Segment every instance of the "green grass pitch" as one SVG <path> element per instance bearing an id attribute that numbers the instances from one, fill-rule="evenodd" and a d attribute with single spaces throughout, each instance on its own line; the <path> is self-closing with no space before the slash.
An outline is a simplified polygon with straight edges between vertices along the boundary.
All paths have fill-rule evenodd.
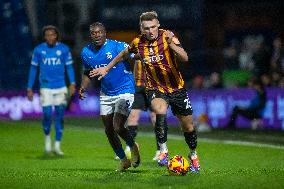
<path id="1" fill-rule="evenodd" d="M 132 188 L 136 189 L 157 188 L 175 189 L 186 188 L 239 188 L 243 189 L 250 188 L 256 189 L 263 188 L 284 188 L 284 159 L 283 134 L 275 134 L 267 132 L 250 137 L 252 133 L 248 132 L 221 131 L 201 136 L 198 145 L 198 150 L 201 166 L 201 174 L 188 174 L 184 176 L 168 176 L 166 167 L 159 167 L 152 159 L 156 146 L 151 126 L 145 126 L 149 129 L 140 129 L 137 139 L 140 146 L 142 161 L 141 166 L 135 169 L 131 168 L 126 172 L 120 173 L 114 171 L 120 162 L 114 160 L 114 154 L 106 138 L 101 121 L 95 119 L 66 119 L 62 148 L 65 154 L 63 158 L 53 155 L 43 155 L 44 140 L 40 120 L 15 122 L 9 121 L 0 121 L 0 188 L 80 188 L 109 188 L 113 189 L 120 188 Z M 173 127 L 168 140 L 168 144 L 171 156 L 178 154 L 187 156 L 188 150 L 178 127 Z M 230 139 L 240 139 L 244 142 L 253 138 L 253 145 L 245 143 L 224 143 L 225 138 Z M 269 136 L 274 139 L 279 138 L 278 142 L 274 140 L 268 141 Z M 210 138 L 206 141 L 203 137 Z"/>

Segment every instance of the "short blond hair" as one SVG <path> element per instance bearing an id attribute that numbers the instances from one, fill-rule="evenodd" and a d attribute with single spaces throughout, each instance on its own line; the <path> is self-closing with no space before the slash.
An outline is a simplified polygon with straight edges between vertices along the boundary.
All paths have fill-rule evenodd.
<path id="1" fill-rule="evenodd" d="M 150 12 L 145 12 L 140 15 L 140 26 L 142 22 L 143 21 L 150 21 L 154 19 L 158 19 L 158 15 L 156 11 L 148 11 Z"/>

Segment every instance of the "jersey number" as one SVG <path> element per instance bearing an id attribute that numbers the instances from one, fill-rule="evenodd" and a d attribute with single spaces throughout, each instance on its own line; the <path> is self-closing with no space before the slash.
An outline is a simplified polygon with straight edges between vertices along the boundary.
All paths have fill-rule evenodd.
<path id="1" fill-rule="evenodd" d="M 186 104 L 186 109 L 191 108 L 191 105 L 189 99 L 187 98 L 188 99 L 184 99 L 184 101 Z"/>

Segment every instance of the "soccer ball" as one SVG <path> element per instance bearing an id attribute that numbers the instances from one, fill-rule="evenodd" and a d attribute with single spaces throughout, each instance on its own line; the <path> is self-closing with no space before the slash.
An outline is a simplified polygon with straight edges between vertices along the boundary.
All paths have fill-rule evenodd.
<path id="1" fill-rule="evenodd" d="M 182 175 L 186 175 L 189 170 L 189 162 L 185 158 L 180 155 L 176 155 L 170 159 L 168 163 L 168 171 L 170 175 L 174 175 L 177 176 Z"/>

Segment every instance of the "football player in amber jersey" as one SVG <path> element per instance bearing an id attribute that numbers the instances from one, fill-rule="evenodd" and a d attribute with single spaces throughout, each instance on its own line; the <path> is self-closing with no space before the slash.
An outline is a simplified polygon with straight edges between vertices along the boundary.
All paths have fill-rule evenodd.
<path id="1" fill-rule="evenodd" d="M 178 67 L 178 62 L 188 62 L 188 56 L 186 52 L 182 47 L 178 39 L 171 31 L 167 30 L 159 29 L 160 26 L 157 13 L 154 11 L 142 13 L 140 17 L 140 24 L 141 34 L 132 41 L 131 45 L 119 54 L 104 68 L 93 69 L 90 73 L 91 77 L 99 76 L 99 79 L 103 78 L 109 71 L 115 65 L 126 57 L 131 53 L 135 53 L 143 63 L 143 68 L 146 80 L 145 85 L 148 97 L 151 103 L 151 108 L 156 114 L 156 120 L 155 129 L 158 140 L 159 140 L 160 150 L 161 151 L 158 162 L 159 165 L 167 165 L 168 161 L 167 134 L 166 114 L 168 106 L 170 105 L 173 113 L 179 120 L 184 133 L 185 140 L 190 150 L 189 157 L 191 164 L 190 168 L 192 173 L 198 173 L 200 169 L 199 161 L 197 155 L 196 149 L 197 145 L 197 135 L 193 124 L 192 109 L 190 101 L 186 90 L 184 87 L 184 81 Z"/>

